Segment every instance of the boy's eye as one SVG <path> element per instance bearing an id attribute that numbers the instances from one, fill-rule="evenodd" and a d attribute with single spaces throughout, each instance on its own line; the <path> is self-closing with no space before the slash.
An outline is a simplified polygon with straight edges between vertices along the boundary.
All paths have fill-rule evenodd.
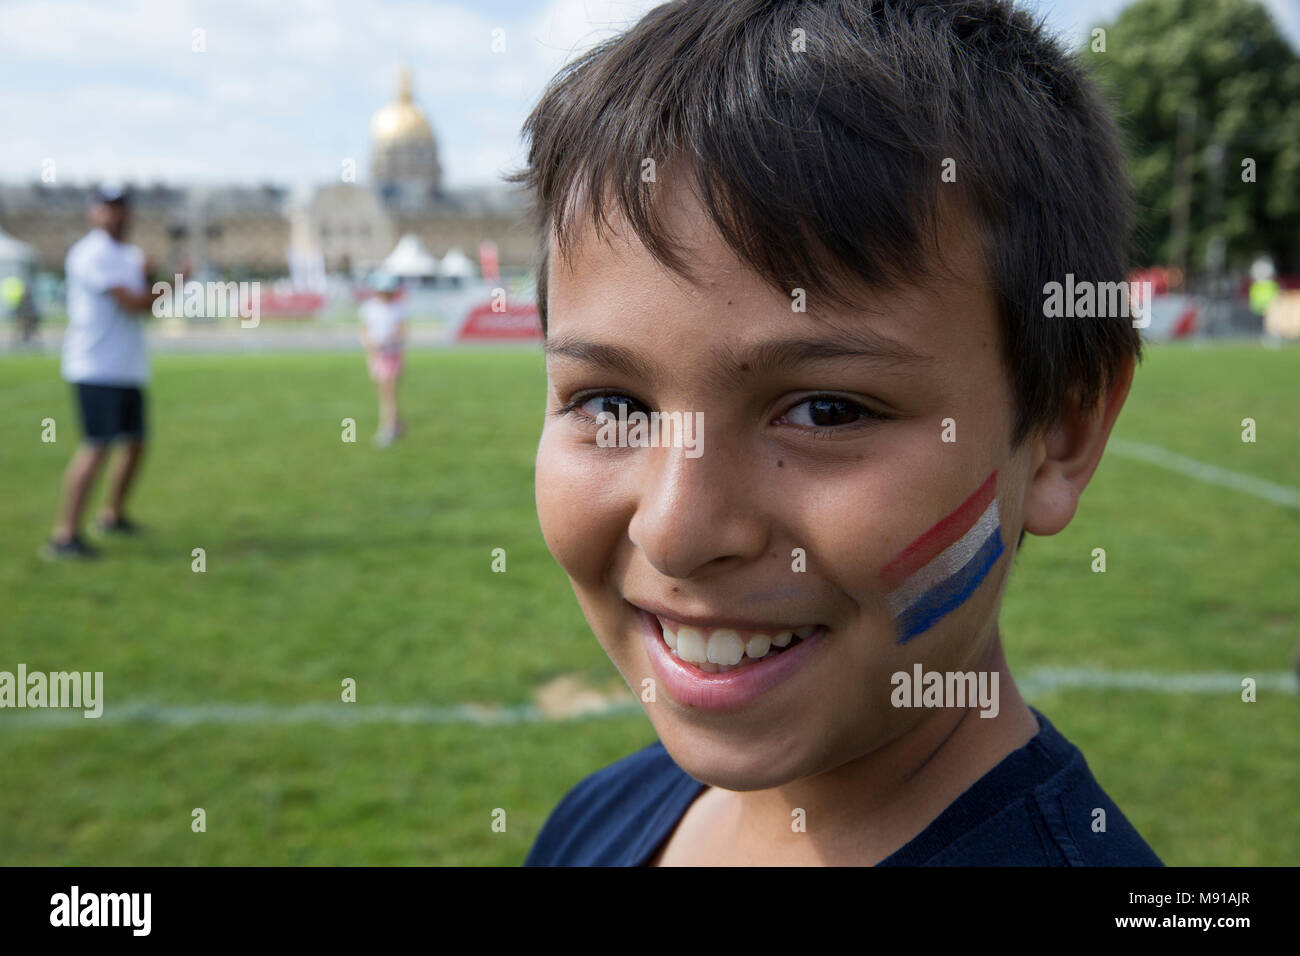
<path id="1" fill-rule="evenodd" d="M 843 431 L 887 420 L 891 417 L 855 400 L 840 396 L 822 395 L 811 397 L 793 406 L 772 423 L 777 424 L 789 424 L 802 428 L 815 429 L 818 436 L 824 432 Z M 577 414 L 590 421 L 598 421 L 601 413 L 607 413 L 615 419 L 628 416 L 638 411 L 649 415 L 648 407 L 625 393 L 607 392 L 598 394 L 581 395 L 566 403 L 556 411 L 558 415 Z"/>
<path id="2" fill-rule="evenodd" d="M 830 428 L 859 425 L 875 420 L 883 420 L 885 416 L 862 404 L 847 398 L 831 396 L 815 396 L 790 408 L 779 420 L 798 426 L 816 428 Z"/>
<path id="3" fill-rule="evenodd" d="M 606 412 L 617 419 L 620 415 L 620 406 L 625 406 L 622 413 L 625 417 L 636 411 L 649 412 L 640 402 L 626 395 L 619 393 L 607 393 L 591 396 L 570 403 L 564 410 L 575 409 L 584 415 L 594 420 L 602 412 Z"/>

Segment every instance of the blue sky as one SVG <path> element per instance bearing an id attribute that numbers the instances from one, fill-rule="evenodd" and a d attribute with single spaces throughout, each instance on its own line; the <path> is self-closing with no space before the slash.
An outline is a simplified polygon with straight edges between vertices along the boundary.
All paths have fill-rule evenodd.
<path id="1" fill-rule="evenodd" d="M 44 161 L 53 160 L 58 181 L 82 183 L 103 177 L 175 183 L 273 182 L 300 190 L 339 179 L 342 160 L 354 159 L 362 182 L 368 173 L 370 115 L 394 97 L 397 68 L 411 65 L 416 96 L 438 135 L 445 176 L 449 185 L 483 185 L 521 162 L 520 125 L 548 78 L 570 56 L 633 21 L 658 0 L 486 0 L 443 2 L 328 0 L 276 3 L 263 0 L 93 2 L 89 0 L 0 0 L 0 182 L 38 179 Z M 1050 26 L 1075 44 L 1124 6 L 1125 0 L 1030 0 L 1028 6 L 1045 16 Z M 1300 49 L 1300 0 L 1265 0 L 1293 44 Z M 491 51 L 493 30 L 504 30 L 505 52 Z M 203 29 L 206 53 L 192 50 L 195 29 Z"/>

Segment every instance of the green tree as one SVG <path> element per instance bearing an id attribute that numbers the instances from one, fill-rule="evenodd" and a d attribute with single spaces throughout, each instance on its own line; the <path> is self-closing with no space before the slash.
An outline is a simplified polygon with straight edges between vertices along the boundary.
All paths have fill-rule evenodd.
<path id="1" fill-rule="evenodd" d="M 1105 28 L 1105 51 L 1095 32 L 1082 53 L 1117 105 L 1128 141 L 1130 166 L 1139 205 L 1139 258 L 1146 264 L 1177 262 L 1180 243 L 1175 223 L 1181 183 L 1187 194 L 1186 262 L 1192 271 L 1202 270 L 1215 235 L 1221 236 L 1227 267 L 1242 267 L 1257 253 L 1268 251 L 1285 271 L 1300 271 L 1300 58 L 1280 33 L 1267 10 L 1254 0 L 1136 0 Z M 1254 160 L 1254 182 L 1243 181 L 1246 160 Z"/>

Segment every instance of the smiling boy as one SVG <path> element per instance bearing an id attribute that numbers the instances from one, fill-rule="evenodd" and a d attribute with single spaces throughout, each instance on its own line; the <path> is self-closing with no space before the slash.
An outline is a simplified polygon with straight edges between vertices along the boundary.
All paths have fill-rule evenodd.
<path id="1" fill-rule="evenodd" d="M 540 527 L 603 648 L 642 702 L 661 741 L 581 781 L 552 813 L 529 855 L 528 864 L 1159 865 L 1159 860 L 1097 784 L 1080 752 L 1020 696 L 1003 652 L 997 614 L 1022 533 L 1057 534 L 1070 522 L 1128 392 L 1141 343 L 1127 315 L 1084 320 L 1045 317 L 1041 289 L 1071 272 L 1079 283 L 1123 280 L 1130 208 L 1116 133 L 1102 102 L 1068 57 L 1023 14 L 1004 2 L 713 1 L 668 3 L 565 69 L 528 119 L 529 166 L 519 177 L 535 190 L 547 252 L 538 277 L 550 396 L 535 469 Z M 609 417 L 629 412 L 700 415 L 704 453 L 596 440 Z M 900 678 L 935 673 L 938 683 L 900 693 Z"/>

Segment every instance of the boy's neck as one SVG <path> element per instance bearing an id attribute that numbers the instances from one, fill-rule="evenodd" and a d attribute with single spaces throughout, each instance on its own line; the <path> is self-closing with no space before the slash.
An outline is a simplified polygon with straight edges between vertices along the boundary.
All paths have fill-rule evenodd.
<path id="1" fill-rule="evenodd" d="M 833 770 L 780 788 L 748 792 L 719 791 L 711 787 L 704 795 L 714 800 L 715 826 L 734 835 L 730 846 L 753 848 L 765 859 L 751 862 L 839 865 L 875 865 L 924 830 L 946 807 L 1009 754 L 1023 746 L 1039 731 L 1038 721 L 1021 696 L 1010 673 L 998 633 L 994 634 L 986 659 L 976 668 L 998 673 L 1000 706 L 995 718 L 981 717 L 979 709 L 938 708 L 912 730 L 880 749 Z M 806 832 L 794 832 L 791 825 L 796 807 L 805 810 Z"/>

